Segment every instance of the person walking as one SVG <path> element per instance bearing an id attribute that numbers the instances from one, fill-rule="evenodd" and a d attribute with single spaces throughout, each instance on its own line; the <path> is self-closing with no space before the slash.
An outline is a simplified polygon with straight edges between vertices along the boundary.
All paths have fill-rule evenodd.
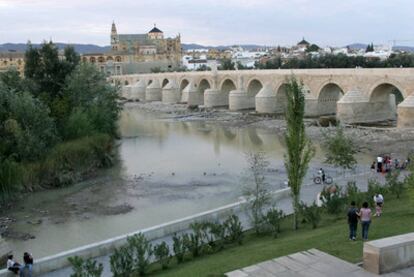
<path id="1" fill-rule="evenodd" d="M 360 218 L 361 222 L 362 230 L 362 239 L 364 240 L 368 240 L 368 234 L 369 228 L 371 221 L 371 215 L 372 211 L 371 210 L 368 206 L 368 202 L 364 202 L 358 214 Z"/>
<path id="2" fill-rule="evenodd" d="M 378 193 L 376 193 L 373 198 L 376 205 L 376 211 L 375 216 L 377 217 L 381 216 L 382 212 L 383 202 L 384 204 L 384 198 L 382 194 Z"/>
<path id="3" fill-rule="evenodd" d="M 349 209 L 347 214 L 349 227 L 349 240 L 351 240 L 355 241 L 356 237 L 357 228 L 358 222 L 358 210 L 356 207 L 355 201 L 352 201 Z"/>

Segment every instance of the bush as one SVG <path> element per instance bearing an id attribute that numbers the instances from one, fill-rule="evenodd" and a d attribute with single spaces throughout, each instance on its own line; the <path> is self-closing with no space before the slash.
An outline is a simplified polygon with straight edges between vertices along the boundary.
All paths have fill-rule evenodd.
<path id="1" fill-rule="evenodd" d="M 396 195 L 397 198 L 400 198 L 400 195 L 403 193 L 404 189 L 404 182 L 399 181 L 400 171 L 398 170 L 394 170 L 396 171 L 389 172 L 387 173 L 386 178 L 386 183 L 389 190 L 392 194 Z"/>
<path id="2" fill-rule="evenodd" d="M 184 241 L 184 236 L 179 236 L 176 234 L 174 234 L 172 240 L 173 238 L 173 248 L 174 254 L 177 260 L 177 263 L 182 263 L 184 259 L 184 256 L 186 251 L 186 247 Z"/>
<path id="3" fill-rule="evenodd" d="M 103 266 L 101 263 L 97 264 L 97 262 L 91 259 L 87 259 L 86 261 L 82 258 L 78 256 L 67 258 L 72 266 L 73 273 L 69 276 L 74 277 L 100 277 L 102 274 L 103 270 Z"/>
<path id="4" fill-rule="evenodd" d="M 162 267 L 162 269 L 167 269 L 170 261 L 170 251 L 168 245 L 163 240 L 163 242 L 159 244 L 154 247 L 154 254 L 155 258 L 159 261 Z"/>
<path id="5" fill-rule="evenodd" d="M 131 252 L 133 258 L 134 270 L 138 272 L 140 276 L 145 275 L 147 271 L 150 264 L 150 260 L 153 253 L 152 246 L 142 233 L 138 234 L 127 238 L 128 245 L 129 245 Z"/>
<path id="6" fill-rule="evenodd" d="M 323 207 L 326 209 L 329 214 L 338 214 L 344 211 L 345 207 L 345 203 L 346 199 L 343 196 L 341 192 L 341 188 L 337 185 L 333 185 L 335 186 L 326 187 L 323 189 L 320 195 L 320 199 L 323 203 Z"/>
<path id="7" fill-rule="evenodd" d="M 13 161 L 7 159 L 0 162 L 0 194 L 1 200 L 0 198 L 1 203 L 4 203 L 14 195 L 19 192 L 22 179 L 21 177 L 23 173 L 22 168 L 19 164 Z"/>
<path id="8" fill-rule="evenodd" d="M 348 182 L 347 186 L 346 191 L 347 202 L 350 203 L 351 201 L 355 201 L 357 207 L 361 207 L 363 203 L 363 202 L 367 201 L 367 197 L 366 193 L 361 192 L 356 185 L 356 183 L 354 182 Z"/>
<path id="9" fill-rule="evenodd" d="M 119 249 L 115 249 L 114 253 L 110 257 L 110 261 L 111 273 L 112 271 L 114 277 L 127 277 L 130 275 L 134 268 L 133 262 L 133 258 L 130 247 L 127 245 L 123 246 L 122 245 Z"/>
<path id="10" fill-rule="evenodd" d="M 280 231 L 281 222 L 282 220 L 285 216 L 283 212 L 283 211 L 272 208 L 267 213 L 265 217 L 265 219 L 268 225 L 273 236 L 276 238 Z"/>
<path id="11" fill-rule="evenodd" d="M 202 229 L 203 225 L 200 223 L 195 222 L 190 225 L 191 230 L 193 231 L 189 234 L 185 234 L 184 237 L 184 243 L 185 245 L 187 250 L 191 253 L 193 257 L 197 257 L 202 254 L 203 242 L 203 236 Z"/>
<path id="12" fill-rule="evenodd" d="M 317 228 L 321 220 L 321 210 L 317 205 L 315 201 L 314 201 L 312 205 L 308 206 L 305 203 L 301 202 L 300 207 L 300 212 L 305 221 L 306 222 L 311 224 L 313 229 Z"/>
<path id="13" fill-rule="evenodd" d="M 33 186 L 39 186 L 58 187 L 70 185 L 95 171 L 98 168 L 104 168 L 113 164 L 112 151 L 113 140 L 110 136 L 103 134 L 95 134 L 95 135 L 62 143 L 53 148 L 44 161 L 28 164 L 26 165 L 25 184 Z"/>
<path id="14" fill-rule="evenodd" d="M 238 216 L 234 215 L 231 215 L 225 220 L 223 224 L 225 231 L 225 237 L 226 241 L 233 243 L 233 242 L 237 242 L 238 244 L 242 244 L 243 234 L 243 228 Z"/>
<path id="15" fill-rule="evenodd" d="M 382 186 L 380 183 L 375 180 L 370 180 L 372 179 L 368 180 L 368 196 L 371 200 L 376 193 L 380 193 L 380 194 L 384 195 L 388 193 L 388 189 L 386 186 Z"/>
<path id="16" fill-rule="evenodd" d="M 225 236 L 225 231 L 226 231 L 223 225 L 218 222 L 214 223 L 210 222 L 209 223 L 205 223 L 203 227 L 204 237 L 207 241 L 207 243 L 212 251 L 219 251 L 223 249 L 224 248 Z"/>

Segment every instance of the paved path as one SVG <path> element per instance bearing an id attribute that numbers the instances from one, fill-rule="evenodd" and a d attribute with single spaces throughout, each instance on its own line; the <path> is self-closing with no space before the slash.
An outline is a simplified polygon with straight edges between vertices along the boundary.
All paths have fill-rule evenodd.
<path id="1" fill-rule="evenodd" d="M 334 176 L 334 182 L 341 186 L 346 186 L 347 182 L 353 180 L 357 181 L 357 184 L 360 189 L 365 190 L 367 189 L 367 181 L 370 179 L 375 179 L 381 183 L 384 183 L 384 177 L 380 174 L 373 173 L 367 172 L 354 175 L 338 176 Z M 316 185 L 312 183 L 308 183 L 302 187 L 301 196 L 301 200 L 309 204 L 316 200 L 318 194 L 322 189 L 324 185 Z M 290 197 L 280 200 L 276 204 L 276 208 L 283 210 L 285 214 L 291 214 L 293 210 Z M 104 268 L 103 277 L 108 277 L 112 276 L 110 270 L 109 259 L 109 255 L 96 258 L 97 262 L 103 264 Z M 60 270 L 55 271 L 42 275 L 44 277 L 65 277 L 69 276 L 72 272 L 71 268 L 67 267 Z M 244 213 L 238 215 L 243 226 L 250 226 L 250 218 Z M 169 244 L 171 250 L 172 240 L 171 236 L 162 238 L 162 240 Z M 150 241 L 154 245 L 160 242 L 160 240 L 156 241 Z M 185 232 L 189 232 L 191 230 L 184 230 Z"/>
<path id="2" fill-rule="evenodd" d="M 374 277 L 379 275 L 373 274 L 354 264 L 345 261 L 323 252 L 316 249 L 311 249 L 307 251 L 304 251 L 270 260 L 227 273 L 226 276 L 231 277 L 270 277 L 274 276 L 281 277 L 329 277 L 333 276 L 338 277 Z M 406 269 L 391 273 L 381 275 L 381 277 L 414 277 L 414 267 Z"/>

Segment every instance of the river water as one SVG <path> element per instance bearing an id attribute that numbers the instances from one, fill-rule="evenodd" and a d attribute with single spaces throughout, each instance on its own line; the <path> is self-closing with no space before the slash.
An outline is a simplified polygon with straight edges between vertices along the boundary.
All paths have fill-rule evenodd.
<path id="1" fill-rule="evenodd" d="M 100 173 L 95 179 L 63 189 L 38 192 L 26 196 L 9 210 L 2 212 L 2 216 L 6 216 L 16 220 L 8 226 L 10 237 L 6 238 L 17 257 L 27 250 L 37 258 L 53 254 L 86 244 L 98 241 L 190 215 L 237 201 L 243 192 L 248 175 L 246 153 L 254 151 L 264 151 L 270 163 L 266 176 L 270 188 L 274 190 L 284 187 L 285 176 L 283 157 L 285 150 L 282 137 L 268 130 L 245 127 L 241 128 L 232 128 L 196 121 L 179 121 L 160 117 L 128 105 L 124 109 L 119 123 L 122 137 L 119 143 L 119 163 L 115 167 Z M 321 165 L 324 153 L 316 142 L 317 152 L 305 181 L 311 182 L 312 175 Z M 371 159 L 366 155 L 360 154 L 357 159 L 361 164 L 367 165 Z M 36 238 L 24 240 L 17 238 L 29 234 Z"/>

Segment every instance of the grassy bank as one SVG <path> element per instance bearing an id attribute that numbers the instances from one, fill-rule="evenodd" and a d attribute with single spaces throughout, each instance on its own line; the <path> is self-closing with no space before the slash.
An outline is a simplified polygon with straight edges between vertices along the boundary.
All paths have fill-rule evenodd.
<path id="1" fill-rule="evenodd" d="M 246 235 L 242 246 L 228 246 L 225 250 L 211 255 L 207 255 L 197 259 L 189 260 L 178 266 L 174 262 L 168 270 L 162 272 L 157 268 L 152 268 L 157 271 L 153 275 L 162 276 L 222 276 L 224 273 L 260 262 L 311 248 L 316 248 L 353 263 L 362 261 L 362 250 L 363 244 L 360 238 L 361 232 L 360 226 L 358 226 L 358 240 L 354 242 L 348 240 L 348 227 L 345 216 L 338 218 L 324 214 L 320 227 L 314 230 L 308 225 L 302 225 L 298 232 L 291 229 L 292 222 L 291 218 L 287 218 L 283 224 L 282 232 L 279 237 L 275 239 L 270 236 L 265 236 L 259 237 L 249 232 Z M 370 240 L 372 240 L 414 231 L 414 208 L 405 194 L 401 199 L 396 199 L 391 196 L 387 195 L 384 210 L 383 216 L 379 218 L 374 218 L 370 229 L 369 236 Z"/>

